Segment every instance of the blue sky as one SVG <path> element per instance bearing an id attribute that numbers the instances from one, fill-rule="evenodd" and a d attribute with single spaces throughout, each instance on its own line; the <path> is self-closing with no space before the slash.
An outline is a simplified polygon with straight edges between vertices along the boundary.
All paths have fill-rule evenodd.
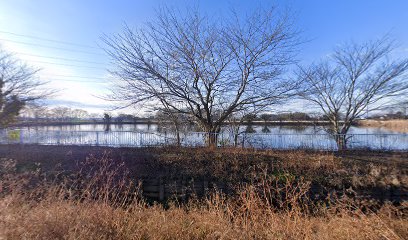
<path id="1" fill-rule="evenodd" d="M 50 81 L 49 86 L 60 90 L 58 95 L 53 99 L 54 103 L 84 109 L 93 112 L 102 112 L 108 105 L 95 96 L 106 94 L 110 77 L 107 71 L 109 67 L 109 59 L 99 47 L 101 45 L 100 36 L 120 32 L 125 22 L 130 26 L 137 27 L 154 18 L 156 9 L 164 4 L 184 10 L 186 5 L 196 4 L 204 12 L 210 15 L 224 15 L 232 7 L 242 14 L 257 7 L 275 4 L 282 8 L 290 8 L 294 16 L 297 28 L 302 31 L 301 37 L 308 41 L 302 45 L 298 58 L 303 63 L 314 61 L 329 54 L 336 45 L 349 40 L 362 41 L 377 38 L 389 33 L 399 42 L 397 55 L 408 57 L 408 0 L 347 0 L 337 1 L 319 0 L 255 1 L 209 0 L 205 1 L 169 0 L 132 1 L 128 0 L 107 1 L 65 0 L 2 0 L 0 4 L 0 44 L 3 49 L 14 53 L 18 57 L 35 67 L 41 68 L 39 75 L 41 79 Z"/>

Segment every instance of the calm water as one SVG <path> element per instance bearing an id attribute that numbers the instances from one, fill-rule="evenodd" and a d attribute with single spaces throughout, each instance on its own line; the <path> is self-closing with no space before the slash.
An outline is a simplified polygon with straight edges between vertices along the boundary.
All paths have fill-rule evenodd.
<path id="1" fill-rule="evenodd" d="M 112 124 L 108 126 L 101 124 L 88 124 L 84 125 L 43 126 L 39 127 L 26 127 L 1 133 L 0 134 L 4 134 L 0 140 L 6 143 L 62 144 L 118 146 L 152 146 L 169 144 L 173 144 L 177 141 L 171 127 L 167 126 L 160 126 L 156 124 Z M 245 147 L 289 149 L 303 148 L 322 149 L 336 149 L 337 147 L 335 139 L 325 131 L 324 127 L 318 126 L 269 126 L 253 125 L 251 126 L 241 126 L 238 132 L 247 134 L 241 134 L 235 139 L 230 126 L 224 126 L 218 138 L 218 145 L 222 146 L 241 145 Z M 408 150 L 408 134 L 403 134 L 384 128 L 352 127 L 350 131 L 350 137 L 348 142 L 349 148 L 364 148 L 398 150 Z M 185 126 L 182 131 L 181 138 L 181 144 L 185 146 L 203 146 L 208 138 L 192 126 Z"/>
<path id="2" fill-rule="evenodd" d="M 84 124 L 82 125 L 73 125 L 51 126 L 46 126 L 24 127 L 20 129 L 35 131 L 107 131 L 131 131 L 145 133 L 156 133 L 173 132 L 171 127 L 162 127 L 155 124 L 110 124 L 108 128 L 103 124 Z M 251 127 L 254 133 L 288 134 L 325 134 L 326 132 L 323 126 L 276 126 L 252 125 Z M 399 132 L 384 128 L 360 127 L 351 127 L 349 133 L 354 134 L 394 134 Z M 192 126 L 186 126 L 183 130 L 183 132 L 198 132 L 201 130 L 196 129 Z M 224 126 L 222 132 L 230 132 L 231 128 L 227 126 Z M 244 132 L 249 127 L 245 126 L 241 126 L 239 131 Z"/>

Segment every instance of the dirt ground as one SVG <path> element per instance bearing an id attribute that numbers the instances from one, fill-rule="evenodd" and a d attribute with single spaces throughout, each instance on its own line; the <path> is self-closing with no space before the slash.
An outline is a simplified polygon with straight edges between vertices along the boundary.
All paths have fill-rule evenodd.
<path id="1" fill-rule="evenodd" d="M 110 157 L 117 160 L 123 160 L 137 165 L 144 164 L 155 155 L 162 153 L 179 152 L 177 148 L 127 148 L 107 147 L 85 146 L 56 146 L 52 145 L 48 146 L 42 145 L 0 145 L 0 158 L 11 158 L 18 159 L 22 161 L 31 161 L 40 162 L 46 165 L 52 165 L 57 163 L 71 165 L 75 161 L 83 159 L 92 155 L 97 157 L 108 153 Z M 217 152 L 221 154 L 226 152 L 243 153 L 249 154 L 256 153 L 272 152 L 276 155 L 284 155 L 289 153 L 298 152 L 306 154 L 317 154 L 332 155 L 340 158 L 346 161 L 358 161 L 362 163 L 374 163 L 388 165 L 397 165 L 400 167 L 408 167 L 408 152 L 376 151 L 370 151 L 352 150 L 340 152 L 313 151 L 295 150 L 275 150 L 271 151 L 255 150 L 250 149 L 242 151 L 239 149 L 224 148 L 226 149 L 220 149 L 210 150 L 212 153 Z M 206 148 L 184 148 L 183 152 L 189 151 L 194 152 L 202 152 Z"/>
<path id="2" fill-rule="evenodd" d="M 208 181 L 214 183 L 222 183 L 226 192 L 233 193 L 235 189 L 243 184 L 252 184 L 266 175 L 278 181 L 289 179 L 308 182 L 318 192 L 319 198 L 326 198 L 334 191 L 355 198 L 376 199 L 382 201 L 403 201 L 408 200 L 408 152 L 351 151 L 333 152 L 295 150 L 289 151 L 256 150 L 252 149 L 228 148 L 211 149 L 207 148 L 118 148 L 79 146 L 49 146 L 27 145 L 0 145 L 0 179 L 2 172 L 2 166 L 10 160 L 15 162 L 15 175 L 38 171 L 48 179 L 63 174 L 69 175 L 98 168 L 98 160 L 92 163 L 92 159 L 109 159 L 111 167 L 122 166 L 127 173 L 128 179 L 136 182 L 141 181 L 159 180 L 166 182 L 178 181 L 191 182 Z"/>

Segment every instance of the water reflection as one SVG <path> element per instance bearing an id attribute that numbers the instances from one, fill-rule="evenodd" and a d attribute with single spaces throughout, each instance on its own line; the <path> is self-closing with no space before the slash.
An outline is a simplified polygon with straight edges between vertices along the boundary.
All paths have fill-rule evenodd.
<path id="1" fill-rule="evenodd" d="M 106 132 L 110 132 L 111 130 L 111 124 L 110 123 L 106 123 L 105 125 L 104 123 L 104 131 Z M 123 128 L 122 124 L 118 124 L 117 129 L 118 127 L 118 130 L 124 129 Z"/>
<path id="2" fill-rule="evenodd" d="M 167 144 L 176 141 L 187 146 L 195 145 L 200 146 L 205 144 L 206 134 L 197 132 L 201 131 L 195 125 L 189 124 L 178 126 L 179 134 L 175 134 L 175 127 L 168 124 L 145 124 L 91 124 L 75 125 L 41 126 L 25 127 L 21 133 L 19 141 L 23 140 L 28 143 L 49 144 L 88 144 L 114 146 L 118 145 L 133 146 L 141 146 L 159 144 Z M 336 148 L 336 142 L 332 135 L 327 134 L 325 127 L 319 126 L 283 126 L 261 125 L 250 125 L 236 126 L 235 131 L 231 131 L 232 126 L 226 125 L 222 127 L 219 137 L 220 144 L 229 145 L 234 145 L 251 146 L 259 148 L 280 148 L 284 149 L 303 148 L 332 149 Z M 408 134 L 388 136 L 383 134 L 391 134 L 396 133 L 385 128 L 359 127 L 353 126 L 350 130 L 350 134 L 358 134 L 347 140 L 350 146 L 380 149 L 408 149 Z"/>
<path id="3" fill-rule="evenodd" d="M 255 133 L 258 132 L 254 129 L 252 125 L 247 125 L 246 130 L 245 128 L 245 133 Z"/>
<path id="4" fill-rule="evenodd" d="M 262 132 L 265 133 L 270 133 L 271 131 L 266 124 L 262 129 Z"/>
<path id="5" fill-rule="evenodd" d="M 141 124 L 86 124 L 74 125 L 76 124 L 69 125 L 47 126 L 36 126 L 24 127 L 21 129 L 37 131 L 109 131 L 127 131 L 153 133 L 163 133 L 165 132 L 170 133 L 174 132 L 174 128 L 169 124 L 162 124 L 145 123 Z M 323 134 L 327 133 L 325 126 L 303 126 L 293 125 L 287 126 L 265 125 L 246 125 L 239 127 L 239 132 L 254 133 L 288 134 Z M 400 133 L 397 131 L 385 128 L 362 127 L 352 126 L 349 133 L 354 134 L 385 134 Z M 195 124 L 182 124 L 181 132 L 187 133 L 188 132 L 199 132 L 201 131 Z M 220 132 L 228 132 L 229 126 L 223 126 Z"/>

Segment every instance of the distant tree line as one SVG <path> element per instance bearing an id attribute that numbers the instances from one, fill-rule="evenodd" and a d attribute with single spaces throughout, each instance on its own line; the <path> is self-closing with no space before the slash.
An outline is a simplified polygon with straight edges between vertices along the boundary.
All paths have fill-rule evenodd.
<path id="1" fill-rule="evenodd" d="M 386 113 L 380 114 L 375 114 L 371 116 L 367 117 L 367 119 L 380 120 L 391 120 L 404 119 L 408 119 L 408 115 L 406 111 L 402 110 L 398 110 L 396 111 L 390 111 Z"/>
<path id="2" fill-rule="evenodd" d="M 21 122 L 35 122 L 39 123 L 44 122 L 68 122 L 72 123 L 84 121 L 89 122 L 89 121 L 106 123 L 108 118 L 110 123 L 116 123 L 135 122 L 139 120 L 143 120 L 147 118 L 136 116 L 132 114 L 119 113 L 115 115 L 107 112 L 103 113 L 89 113 L 88 111 L 81 109 L 74 109 L 67 107 L 56 107 L 52 108 L 48 107 L 31 104 L 24 107 L 20 112 L 18 117 Z"/>
<path id="3" fill-rule="evenodd" d="M 299 112 L 294 112 L 292 113 L 288 113 L 268 114 L 260 114 L 262 115 L 256 117 L 256 120 L 271 121 L 315 121 L 324 120 L 324 117 L 318 116 L 312 116 L 307 113 Z"/>

